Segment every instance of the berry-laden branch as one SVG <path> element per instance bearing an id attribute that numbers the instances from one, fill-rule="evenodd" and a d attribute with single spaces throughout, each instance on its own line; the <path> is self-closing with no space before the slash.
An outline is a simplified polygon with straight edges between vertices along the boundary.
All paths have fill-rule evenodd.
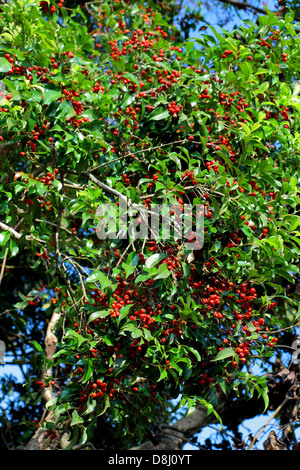
<path id="1" fill-rule="evenodd" d="M 128 198 L 118 191 L 102 182 L 91 173 L 84 170 L 81 174 L 89 179 L 100 188 L 109 193 L 113 195 L 118 197 L 118 198 L 126 203 L 127 203 L 129 209 L 131 208 L 133 209 L 140 206 L 135 205 L 130 198 Z M 77 175 L 77 172 L 73 170 L 64 170 L 66 173 L 73 174 Z M 154 212 L 148 209 L 147 214 L 155 216 L 157 216 L 158 215 Z M 170 218 L 171 217 L 165 216 L 165 220 L 171 222 L 172 222 Z M 143 218 L 145 215 L 143 212 L 141 215 Z"/>

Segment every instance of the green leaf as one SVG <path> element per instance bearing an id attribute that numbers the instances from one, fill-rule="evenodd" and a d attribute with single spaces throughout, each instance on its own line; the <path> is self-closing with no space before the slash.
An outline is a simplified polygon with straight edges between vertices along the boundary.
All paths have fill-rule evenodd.
<path id="1" fill-rule="evenodd" d="M 117 317 L 117 322 L 119 325 L 119 323 L 122 319 L 128 315 L 128 313 L 132 307 L 133 305 L 131 304 L 129 304 L 121 308 L 119 312 L 120 314 L 118 318 Z"/>
<path id="2" fill-rule="evenodd" d="M 104 407 L 102 411 L 101 409 L 101 412 L 96 416 L 100 416 L 105 413 L 107 409 L 110 405 L 110 401 L 108 395 L 109 394 L 104 394 Z"/>
<path id="3" fill-rule="evenodd" d="M 166 369 L 165 369 L 161 367 L 159 369 L 160 371 L 160 375 L 157 381 L 158 382 L 162 380 L 167 377 L 168 374 Z"/>
<path id="4" fill-rule="evenodd" d="M 190 352 L 195 355 L 195 357 L 199 360 L 197 361 L 201 361 L 201 357 L 198 351 L 192 347 L 188 346 L 184 346 L 184 349 Z"/>
<path id="5" fill-rule="evenodd" d="M 278 269 L 280 270 L 276 270 L 276 274 L 282 277 L 283 277 L 289 281 L 289 282 L 294 283 L 295 283 L 295 279 L 293 278 L 289 272 L 282 270 Z"/>
<path id="6" fill-rule="evenodd" d="M 15 304 L 14 305 L 15 308 L 22 310 L 28 306 L 28 300 L 27 302 L 25 301 L 21 301 L 23 302 L 19 302 Z"/>
<path id="7" fill-rule="evenodd" d="M 157 253 L 152 255 L 146 260 L 145 265 L 146 268 L 150 268 L 154 266 L 160 261 L 166 257 L 167 255 L 163 253 Z"/>
<path id="8" fill-rule="evenodd" d="M 242 62 L 240 65 L 240 68 L 244 77 L 243 78 L 244 82 L 246 82 L 250 76 L 252 71 L 252 67 L 247 63 L 246 62 Z"/>
<path id="9" fill-rule="evenodd" d="M 265 412 L 267 409 L 269 405 L 269 398 L 268 394 L 265 390 L 261 390 L 261 395 L 264 401 L 265 407 L 263 412 Z"/>
<path id="10" fill-rule="evenodd" d="M 65 450 L 71 450 L 76 443 L 77 443 L 80 432 L 79 426 L 76 426 L 75 432 L 74 435 L 69 443 L 64 449 Z M 79 414 L 76 411 L 77 415 Z M 75 422 L 74 425 L 76 425 Z"/>
<path id="11" fill-rule="evenodd" d="M 82 381 L 82 383 L 85 383 L 92 377 L 93 373 L 92 361 L 90 360 L 89 359 L 85 368 L 85 372 Z"/>
<path id="12" fill-rule="evenodd" d="M 90 283 L 91 282 L 100 282 L 101 288 L 104 289 L 112 284 L 112 281 L 109 280 L 106 276 L 106 275 L 99 271 L 97 271 L 93 273 L 86 279 L 86 282 Z"/>
<path id="13" fill-rule="evenodd" d="M 213 362 L 225 359 L 231 357 L 235 356 L 236 355 L 235 351 L 231 348 L 225 348 L 220 351 L 219 352 L 215 358 L 210 361 Z"/>
<path id="14" fill-rule="evenodd" d="M 300 217 L 296 215 L 290 215 L 285 218 L 290 222 L 289 229 L 289 231 L 292 232 L 296 230 L 299 227 L 300 223 Z"/>
<path id="15" fill-rule="evenodd" d="M 130 93 L 126 93 L 123 100 L 121 104 L 121 109 L 126 108 L 132 104 L 135 99 L 135 94 L 133 94 L 129 92 Z"/>
<path id="16" fill-rule="evenodd" d="M 30 341 L 30 345 L 31 343 L 37 350 L 38 351 L 43 354 L 44 354 L 44 352 L 42 346 L 38 343 L 36 342 L 38 341 L 32 340 L 34 341 Z"/>
<path id="17" fill-rule="evenodd" d="M 269 82 L 265 82 L 263 83 L 255 90 L 254 91 L 255 94 L 262 94 L 266 92 L 268 90 L 269 86 Z"/>
<path id="18" fill-rule="evenodd" d="M 79 447 L 83 446 L 86 442 L 88 437 L 87 430 L 85 427 L 81 427 L 81 436 L 80 440 L 78 444 Z M 86 412 L 87 413 L 88 409 Z"/>
<path id="19" fill-rule="evenodd" d="M 109 315 L 109 311 L 105 311 L 107 310 L 103 311 L 98 311 L 94 312 L 90 315 L 88 319 L 88 323 L 89 323 L 97 319 L 98 318 L 104 318 L 108 316 Z"/>
<path id="20" fill-rule="evenodd" d="M 17 243 L 14 239 L 10 239 L 10 256 L 12 257 L 16 256 L 19 251 L 19 247 Z"/>
<path id="21" fill-rule="evenodd" d="M 234 55 L 237 51 L 238 47 L 239 44 L 238 41 L 234 40 L 235 39 L 228 37 L 230 38 L 226 38 L 226 41 L 230 44 L 232 51 L 233 49 Z"/>
<path id="22" fill-rule="evenodd" d="M 66 100 L 62 102 L 59 107 L 60 112 L 59 113 L 56 117 L 59 118 L 66 118 L 70 117 L 75 116 L 75 112 L 70 102 Z"/>
<path id="23" fill-rule="evenodd" d="M 216 199 L 211 195 L 210 194 L 210 198 L 212 202 L 213 209 L 214 209 L 212 222 L 214 222 L 219 218 L 220 212 L 220 205 Z"/>
<path id="24" fill-rule="evenodd" d="M 187 411 L 186 416 L 188 416 L 194 412 L 196 408 L 196 400 L 192 398 L 188 398 L 187 401 Z"/>
<path id="25" fill-rule="evenodd" d="M 0 71 L 1 73 L 5 73 L 9 71 L 12 67 L 11 63 L 7 60 L 5 58 L 1 57 L 0 60 Z"/>
<path id="26" fill-rule="evenodd" d="M 126 264 L 130 264 L 132 266 L 137 266 L 139 262 L 139 258 L 138 254 L 136 254 L 133 250 L 128 256 L 126 262 Z"/>
<path id="27" fill-rule="evenodd" d="M 133 338 L 137 338 L 141 337 L 143 333 L 141 329 L 138 328 L 134 325 L 130 323 L 127 323 L 122 329 L 122 331 L 130 331 Z"/>
<path id="28" fill-rule="evenodd" d="M 163 26 L 169 29 L 171 25 L 169 24 L 171 23 L 167 23 L 162 17 L 162 14 L 160 12 L 156 12 L 155 17 L 155 25 L 158 25 Z"/>
<path id="29" fill-rule="evenodd" d="M 51 90 L 47 90 L 44 94 L 43 100 L 43 104 L 45 105 L 49 105 L 52 102 L 57 100 L 62 95 L 60 91 Z"/>
<path id="30" fill-rule="evenodd" d="M 255 382 L 252 382 L 258 393 L 258 396 L 263 398 L 265 406 L 263 413 L 264 412 L 265 412 L 269 405 L 269 402 L 268 389 L 266 384 L 262 384 L 262 386 Z"/>
<path id="31" fill-rule="evenodd" d="M 4 231 L 0 233 L 0 246 L 2 246 L 6 244 L 10 237 L 10 232 L 8 231 Z"/>
<path id="32" fill-rule="evenodd" d="M 281 237 L 279 236 L 274 236 L 271 236 L 265 239 L 263 239 L 259 241 L 260 243 L 258 244 L 262 244 L 266 243 L 269 244 L 274 247 L 275 247 L 277 251 L 279 249 L 283 251 L 283 241 Z"/>
<path id="33" fill-rule="evenodd" d="M 168 277 L 171 275 L 171 271 L 168 268 L 167 263 L 160 265 L 157 272 L 156 277 L 155 275 L 154 280 L 167 278 Z"/>
<path id="34" fill-rule="evenodd" d="M 87 338 L 85 338 L 80 334 L 75 331 L 70 329 L 66 332 L 65 337 L 70 337 L 70 336 L 77 340 L 77 344 L 79 348 L 80 346 L 83 342 L 87 341 Z"/>
<path id="35" fill-rule="evenodd" d="M 80 424 L 84 422 L 84 419 L 78 415 L 77 409 L 76 411 L 75 409 L 72 413 L 72 419 L 70 425 L 73 426 Z"/>
<path id="36" fill-rule="evenodd" d="M 122 267 L 123 267 L 125 271 L 125 275 L 127 279 L 134 271 L 135 269 L 135 266 L 132 266 L 125 263 L 122 263 Z"/>
<path id="37" fill-rule="evenodd" d="M 55 358 L 60 356 L 61 355 L 69 355 L 70 351 L 69 349 L 62 349 L 53 354 L 52 358 Z"/>
<path id="38" fill-rule="evenodd" d="M 148 119 L 157 121 L 160 120 L 166 119 L 171 116 L 170 115 L 169 111 L 162 107 L 159 107 L 157 108 L 151 112 Z"/>

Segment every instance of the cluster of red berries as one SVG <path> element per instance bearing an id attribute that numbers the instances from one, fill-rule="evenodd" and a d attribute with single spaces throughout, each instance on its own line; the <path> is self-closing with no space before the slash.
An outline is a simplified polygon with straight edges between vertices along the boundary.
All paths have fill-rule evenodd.
<path id="1" fill-rule="evenodd" d="M 230 55 L 233 55 L 233 51 L 231 50 L 227 50 L 227 48 L 221 56 L 221 58 L 226 58 Z"/>
<path id="2" fill-rule="evenodd" d="M 39 253 L 41 252 L 37 252 L 36 255 L 39 259 L 40 257 L 45 259 L 49 259 L 49 254 L 48 256 L 47 252 L 43 251 L 44 252 Z"/>
<path id="3" fill-rule="evenodd" d="M 49 10 L 50 12 L 51 14 L 55 13 L 56 9 L 57 8 L 53 5 L 49 8 L 49 3 L 46 1 L 41 1 L 40 3 L 40 7 L 41 7 L 44 13 L 48 13 Z M 63 6 L 64 0 L 61 0 L 59 6 Z"/>
<path id="4" fill-rule="evenodd" d="M 56 177 L 59 172 L 59 170 L 55 168 L 53 173 L 49 171 L 47 172 L 45 176 L 43 176 L 39 179 L 40 181 L 48 186 L 52 185 L 51 184 L 51 182 L 55 181 Z"/>
<path id="5" fill-rule="evenodd" d="M 179 117 L 178 116 L 178 115 L 183 107 L 183 105 L 177 105 L 175 101 L 173 101 L 168 105 L 168 109 L 171 114 L 172 114 L 173 118 Z"/>

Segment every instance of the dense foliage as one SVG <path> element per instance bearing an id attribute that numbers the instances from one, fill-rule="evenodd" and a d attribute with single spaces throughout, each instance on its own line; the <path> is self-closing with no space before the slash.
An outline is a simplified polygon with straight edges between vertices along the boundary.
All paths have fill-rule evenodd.
<path id="1" fill-rule="evenodd" d="M 59 436 L 67 429 L 70 446 L 90 440 L 98 447 L 126 449 L 149 438 L 159 426 L 168 422 L 178 408 L 186 407 L 190 414 L 198 403 L 214 414 L 219 393 L 261 397 L 268 408 L 267 376 L 251 374 L 252 365 L 267 364 L 282 341 L 282 331 L 297 324 L 299 296 L 286 288 L 294 283 L 299 270 L 299 131 L 299 100 L 300 42 L 292 10 L 283 16 L 270 12 L 259 17 L 257 23 L 247 20 L 235 31 L 219 33 L 213 27 L 203 27 L 198 39 L 187 39 L 187 34 L 174 26 L 180 14 L 174 1 L 131 2 L 124 0 L 87 3 L 76 8 L 65 8 L 64 3 L 15 0 L 3 6 L 0 21 L 0 76 L 3 94 L 0 111 L 0 179 L 1 337 L 24 369 L 26 387 L 2 381 L 3 395 L 12 386 L 23 395 L 18 408 L 3 408 L 2 427 L 9 420 L 19 426 L 4 434 L 8 446 L 17 446 L 27 442 L 41 419 L 44 403 L 54 419 L 44 422 L 53 446 L 59 447 Z M 98 208 L 107 202 L 118 206 L 121 197 L 150 209 L 153 204 L 204 206 L 204 247 L 187 251 L 184 240 L 157 238 L 136 239 L 100 238 Z"/>

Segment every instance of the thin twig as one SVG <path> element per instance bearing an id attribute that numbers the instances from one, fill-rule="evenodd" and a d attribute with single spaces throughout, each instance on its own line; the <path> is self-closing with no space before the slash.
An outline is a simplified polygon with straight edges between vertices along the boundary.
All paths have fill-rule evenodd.
<path id="1" fill-rule="evenodd" d="M 7 254 L 6 254 L 3 259 L 2 266 L 1 265 L 0 281 L 0 285 L 1 285 L 3 278 L 6 264 L 7 258 Z"/>
<path id="2" fill-rule="evenodd" d="M 69 257 L 67 257 L 68 260 L 72 265 L 76 271 L 79 277 L 80 282 L 84 296 L 84 300 L 87 300 L 87 295 L 84 284 L 82 275 L 77 267 L 75 262 Z"/>
<path id="3" fill-rule="evenodd" d="M 36 222 L 45 223 L 52 226 L 56 227 L 57 224 L 54 223 L 47 220 L 37 219 L 35 219 Z M 80 239 L 64 226 L 62 225 L 61 224 L 60 228 L 76 238 L 78 240 L 76 241 L 81 241 Z"/>
<path id="4" fill-rule="evenodd" d="M 126 155 L 119 157 L 107 162 L 105 162 L 90 169 L 89 171 L 93 171 L 116 161 L 133 156 L 137 154 L 158 149 L 162 147 L 168 146 L 181 143 L 184 143 L 188 140 L 185 139 L 163 144 L 157 146 L 139 150 L 140 151 L 131 152 Z"/>
<path id="5" fill-rule="evenodd" d="M 130 247 L 133 243 L 132 241 L 129 245 L 128 244 L 124 252 L 120 258 L 116 266 L 116 268 L 117 268 L 124 257 Z"/>
<path id="6" fill-rule="evenodd" d="M 64 271 L 64 273 L 62 270 L 59 265 L 57 268 L 59 274 L 66 286 L 70 297 L 73 303 L 71 307 L 71 308 L 74 307 L 76 311 L 76 312 L 79 316 L 79 311 L 77 305 L 78 302 L 75 301 L 74 294 L 72 289 L 71 284 L 68 277 L 67 271 L 61 258 L 61 255 L 60 257 L 61 261 Z M 66 274 L 66 278 L 65 276 Z"/>
<path id="7" fill-rule="evenodd" d="M 252 440 L 250 444 L 246 450 L 250 450 L 250 449 L 257 441 L 260 435 L 266 427 L 270 422 L 283 407 L 287 402 L 290 399 L 286 397 L 283 401 L 277 408 L 271 416 L 256 435 Z"/>

